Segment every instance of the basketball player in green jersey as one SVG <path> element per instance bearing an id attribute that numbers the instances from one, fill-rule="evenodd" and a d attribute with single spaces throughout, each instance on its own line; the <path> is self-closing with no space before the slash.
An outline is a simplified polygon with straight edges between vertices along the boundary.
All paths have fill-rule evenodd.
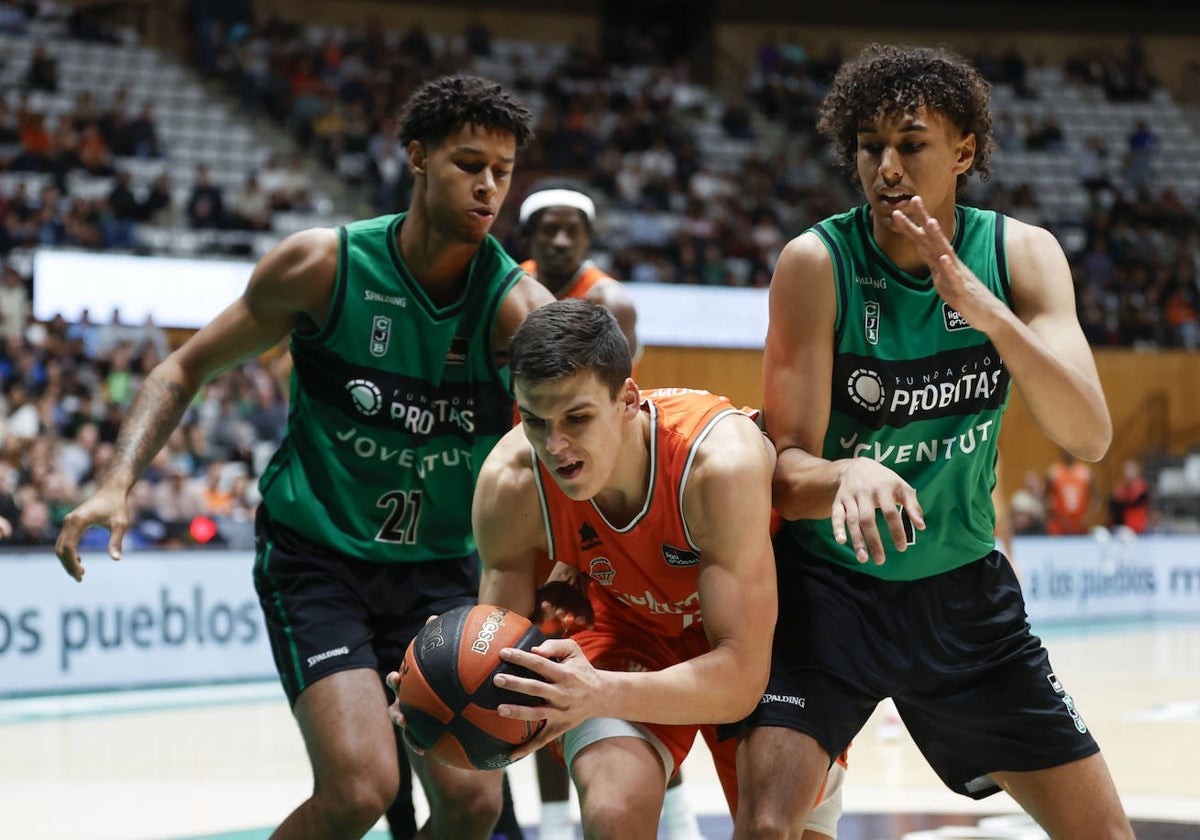
<path id="1" fill-rule="evenodd" d="M 403 768 L 381 675 L 393 669 L 428 616 L 477 599 L 478 567 L 470 524 L 470 503 L 479 467 L 493 444 L 511 427 L 512 395 L 505 354 L 506 341 L 528 312 L 554 298 L 510 258 L 488 233 L 510 185 L 517 150 L 530 138 L 530 112 L 504 88 L 483 78 L 460 75 L 436 78 L 415 90 L 401 117 L 399 135 L 416 182 L 409 212 L 298 233 L 285 239 L 259 261 L 242 296 L 152 371 L 132 404 L 117 441 L 117 454 L 100 490 L 67 516 L 55 550 L 69 575 L 83 579 L 76 545 L 85 529 L 96 524 L 110 529 L 109 554 L 116 560 L 129 519 L 127 497 L 136 479 L 176 426 L 197 390 L 216 374 L 290 337 L 293 368 L 287 436 L 262 476 L 254 576 L 280 676 L 306 744 L 314 777 L 313 793 L 275 831 L 274 838 L 358 837 L 370 830 L 397 796 Z M 432 808 L 425 836 L 454 840 L 488 837 L 501 809 L 501 772 L 464 771 L 413 759 Z"/>
<path id="2" fill-rule="evenodd" d="M 820 108 L 818 126 L 860 182 L 867 203 L 821 222 L 785 246 L 772 281 L 764 362 L 765 423 L 778 452 L 773 504 L 785 520 L 775 543 L 781 602 L 770 683 L 754 714 L 740 727 L 738 838 L 796 837 L 832 759 L 845 749 L 883 698 L 892 697 L 913 739 L 948 788 L 977 799 L 1004 788 L 1053 838 L 1133 838 L 1100 748 L 1027 622 L 1018 578 L 996 546 L 991 499 L 1001 418 L 1013 379 L 1047 436 L 1082 459 L 1097 461 L 1108 449 L 1113 430 L 1092 355 L 1077 320 L 1067 259 L 1049 231 L 955 202 L 973 170 L 986 177 L 992 146 L 988 84 L 970 64 L 948 50 L 871 45 L 840 68 Z"/>

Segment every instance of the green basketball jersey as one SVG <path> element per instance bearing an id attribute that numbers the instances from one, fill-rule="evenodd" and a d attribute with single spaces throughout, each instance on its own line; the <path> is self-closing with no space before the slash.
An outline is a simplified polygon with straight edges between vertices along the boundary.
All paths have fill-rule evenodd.
<path id="1" fill-rule="evenodd" d="M 883 565 L 857 563 L 851 546 L 835 543 L 829 519 L 789 523 L 800 544 L 815 554 L 864 573 L 892 580 L 912 580 L 944 572 L 982 557 L 994 548 L 995 514 L 990 495 L 994 483 L 997 442 L 1011 379 L 993 344 L 939 297 L 931 280 L 904 273 L 879 249 L 872 235 L 867 205 L 819 222 L 813 229 L 832 254 L 838 303 L 830 421 L 821 453 L 826 460 L 868 456 L 894 470 L 914 487 L 925 516 L 926 530 L 912 532 L 912 541 L 904 553 L 895 550 L 881 514 L 877 518 L 888 558 Z M 1004 243 L 1004 216 L 993 212 L 958 205 L 953 246 L 960 258 L 994 294 L 1011 306 Z"/>
<path id="2" fill-rule="evenodd" d="M 469 265 L 467 287 L 461 299 L 443 308 L 435 305 L 405 266 L 397 242 L 405 213 L 354 222 L 340 229 L 338 270 L 329 317 L 318 333 L 292 334 L 293 375 L 286 437 L 259 482 L 271 519 L 338 553 L 374 562 L 417 562 L 465 556 L 474 550 L 470 514 L 473 491 L 481 462 L 514 421 L 509 370 L 497 366 L 491 340 L 499 304 L 523 272 L 492 236 L 486 238 Z"/>

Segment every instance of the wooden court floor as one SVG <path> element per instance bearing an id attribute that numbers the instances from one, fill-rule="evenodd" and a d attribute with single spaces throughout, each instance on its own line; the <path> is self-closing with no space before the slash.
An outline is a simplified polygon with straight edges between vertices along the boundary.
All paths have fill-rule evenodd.
<path id="1" fill-rule="evenodd" d="M 277 685 L 255 684 L 0 701 L 0 840 L 181 840 L 185 838 L 259 839 L 307 794 L 310 782 L 301 740 Z M 1200 620 L 1040 629 L 1058 674 L 1100 743 L 1140 840 L 1200 839 Z M 1033 838 L 1038 836 L 1003 793 L 978 803 L 946 791 L 904 734 L 892 740 L 879 737 L 879 713 L 854 742 L 845 793 L 846 814 L 840 827 L 841 840 L 945 840 L 949 838 Z M 728 837 L 730 826 L 708 755 L 701 744 L 683 767 L 688 794 L 709 840 Z M 518 817 L 534 840 L 539 806 L 531 761 L 510 767 Z"/>

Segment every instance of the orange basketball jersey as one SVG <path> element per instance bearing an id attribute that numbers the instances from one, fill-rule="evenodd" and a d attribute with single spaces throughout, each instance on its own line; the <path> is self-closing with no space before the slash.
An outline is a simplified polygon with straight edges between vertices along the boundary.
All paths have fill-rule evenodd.
<path id="1" fill-rule="evenodd" d="M 588 260 L 583 263 L 572 279 L 562 291 L 556 295 L 558 299 L 573 298 L 583 299 L 596 284 L 603 280 L 616 280 L 596 266 L 592 261 Z M 521 268 L 532 277 L 537 278 L 537 261 L 530 259 L 521 263 Z"/>
<path id="2" fill-rule="evenodd" d="M 651 423 L 649 492 L 642 510 L 628 524 L 612 525 L 592 501 L 574 501 L 565 496 L 540 461 L 537 465 L 538 487 L 546 519 L 550 558 L 574 566 L 593 579 L 589 590 L 599 623 L 602 612 L 613 610 L 621 619 L 673 639 L 701 621 L 698 587 L 699 550 L 692 542 L 682 511 L 683 495 L 697 448 L 712 428 L 723 417 L 738 412 L 727 398 L 700 391 L 677 389 L 643 391 L 642 410 L 649 413 Z"/>

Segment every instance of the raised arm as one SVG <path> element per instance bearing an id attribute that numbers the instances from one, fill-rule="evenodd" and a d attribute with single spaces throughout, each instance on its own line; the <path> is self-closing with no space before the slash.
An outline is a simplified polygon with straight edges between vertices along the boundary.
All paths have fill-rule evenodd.
<path id="1" fill-rule="evenodd" d="M 893 217 L 902 231 L 916 244 L 930 269 L 939 295 L 974 327 L 990 337 L 1040 428 L 1052 440 L 1083 461 L 1098 461 L 1106 453 L 1112 437 L 1111 420 L 1091 351 L 1078 321 L 1070 269 L 1060 244 L 1048 230 L 1006 218 L 1006 248 L 1014 306 L 1012 310 L 990 292 L 958 258 L 937 222 L 928 217 L 920 200 L 915 198 L 910 219 L 896 212 Z"/>
<path id="2" fill-rule="evenodd" d="M 226 369 L 279 343 L 296 325 L 322 323 L 327 313 L 336 268 L 337 234 L 331 229 L 315 229 L 291 235 L 268 253 L 256 267 L 244 293 L 213 320 L 160 363 L 149 374 L 134 397 L 117 438 L 114 457 L 98 492 L 66 516 L 54 551 L 69 575 L 81 581 L 84 571 L 76 550 L 80 537 L 92 525 L 103 525 L 110 530 L 109 555 L 119 560 L 121 542 L 130 519 L 126 499 L 131 488 L 180 421 L 188 405 L 203 384 Z"/>

